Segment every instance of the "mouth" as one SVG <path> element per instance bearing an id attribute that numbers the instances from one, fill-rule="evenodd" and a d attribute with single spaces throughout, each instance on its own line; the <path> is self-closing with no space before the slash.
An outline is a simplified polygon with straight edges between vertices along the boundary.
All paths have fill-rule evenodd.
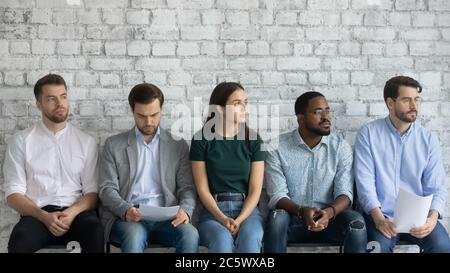
<path id="1" fill-rule="evenodd" d="M 327 121 L 320 123 L 320 125 L 326 127 L 330 127 L 331 125 L 331 123 Z"/>
<path id="2" fill-rule="evenodd" d="M 53 112 L 60 115 L 62 114 L 65 114 L 66 110 L 65 108 L 60 108 L 55 111 Z"/>

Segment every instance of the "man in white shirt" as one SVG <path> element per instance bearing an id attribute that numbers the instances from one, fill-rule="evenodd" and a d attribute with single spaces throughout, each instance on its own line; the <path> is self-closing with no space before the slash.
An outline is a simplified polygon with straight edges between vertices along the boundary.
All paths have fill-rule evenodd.
<path id="1" fill-rule="evenodd" d="M 95 210 L 97 205 L 98 177 L 97 163 L 98 157 L 97 147 L 94 138 L 82 132 L 67 122 L 69 103 L 67 96 L 67 87 L 63 78 L 59 75 L 49 74 L 38 80 L 34 88 L 37 108 L 42 112 L 42 120 L 29 128 L 17 133 L 11 138 L 6 153 L 4 167 L 5 183 L 4 187 L 7 203 L 21 215 L 20 221 L 16 225 L 12 231 L 8 245 L 8 251 L 12 253 L 24 253 L 34 252 L 48 245 L 66 244 L 70 241 L 76 241 L 80 243 L 82 252 L 104 252 L 103 228 Z"/>

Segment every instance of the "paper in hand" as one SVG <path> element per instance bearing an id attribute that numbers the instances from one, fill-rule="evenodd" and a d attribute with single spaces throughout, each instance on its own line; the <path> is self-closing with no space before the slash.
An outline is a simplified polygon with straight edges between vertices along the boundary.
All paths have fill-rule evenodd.
<path id="1" fill-rule="evenodd" d="M 425 224 L 430 208 L 433 196 L 433 195 L 423 197 L 415 194 L 410 193 L 402 189 L 399 189 L 394 214 L 394 222 L 396 226 L 399 233 L 409 233 L 411 228 L 419 227 Z"/>

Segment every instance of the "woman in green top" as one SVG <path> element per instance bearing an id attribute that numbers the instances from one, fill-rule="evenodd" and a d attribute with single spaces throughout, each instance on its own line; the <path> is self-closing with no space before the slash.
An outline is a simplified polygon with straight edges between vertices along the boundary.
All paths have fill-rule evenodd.
<path id="1" fill-rule="evenodd" d="M 235 247 L 236 252 L 245 253 L 257 253 L 261 251 L 264 230 L 262 217 L 257 207 L 262 189 L 263 179 L 265 154 L 261 149 L 262 140 L 246 126 L 247 106 L 247 99 L 244 89 L 240 84 L 231 82 L 222 82 L 214 89 L 209 102 L 210 110 L 207 121 L 200 132 L 194 135 L 191 146 L 190 157 L 194 179 L 198 194 L 203 206 L 200 216 L 198 228 L 200 236 L 200 243 L 208 248 L 211 253 L 231 253 Z"/>

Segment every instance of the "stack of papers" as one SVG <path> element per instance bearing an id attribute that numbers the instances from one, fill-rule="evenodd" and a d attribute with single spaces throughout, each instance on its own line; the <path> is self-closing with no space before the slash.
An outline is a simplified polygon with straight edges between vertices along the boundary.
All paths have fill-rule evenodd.
<path id="1" fill-rule="evenodd" d="M 419 227 L 425 224 L 431 205 L 433 195 L 423 197 L 415 194 L 410 193 L 402 189 L 399 189 L 399 193 L 397 197 L 396 205 L 394 213 L 394 222 L 396 226 L 399 233 L 409 233 L 411 228 Z"/>
<path id="2" fill-rule="evenodd" d="M 172 220 L 175 216 L 179 210 L 180 206 L 165 207 L 161 207 L 145 205 L 140 205 L 139 208 L 140 212 L 144 215 L 144 220 L 151 221 L 161 221 Z"/>

